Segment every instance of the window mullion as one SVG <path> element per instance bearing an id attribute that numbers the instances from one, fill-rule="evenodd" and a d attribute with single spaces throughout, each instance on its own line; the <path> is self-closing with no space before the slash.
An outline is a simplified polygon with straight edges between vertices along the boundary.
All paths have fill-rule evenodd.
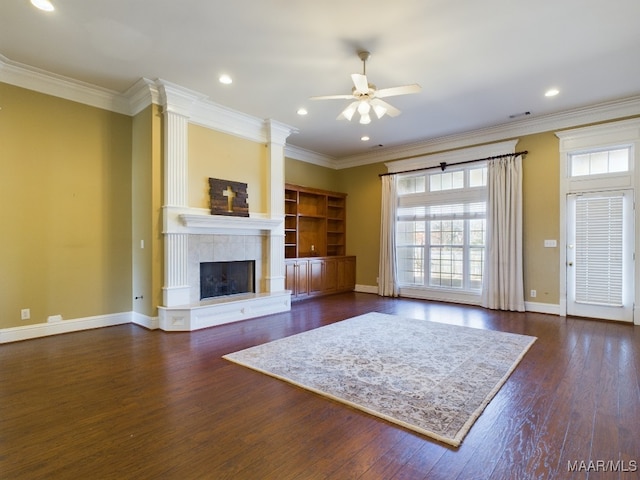
<path id="1" fill-rule="evenodd" d="M 424 229 L 425 233 L 425 240 L 423 244 L 424 251 L 423 254 L 423 263 L 422 267 L 423 271 L 423 286 L 427 287 L 430 283 L 430 271 L 431 253 L 430 244 L 431 246 L 430 237 L 430 222 L 426 220 L 425 221 Z"/>

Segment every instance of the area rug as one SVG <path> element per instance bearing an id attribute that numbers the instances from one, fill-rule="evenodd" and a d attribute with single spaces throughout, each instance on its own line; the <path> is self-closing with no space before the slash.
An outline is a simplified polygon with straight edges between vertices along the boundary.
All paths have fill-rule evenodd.
<path id="1" fill-rule="evenodd" d="M 223 356 L 228 360 L 288 382 L 349 405 L 450 445 L 458 446 L 482 411 L 504 383 L 536 339 L 530 336 L 451 325 L 374 312 L 366 314 Z"/>

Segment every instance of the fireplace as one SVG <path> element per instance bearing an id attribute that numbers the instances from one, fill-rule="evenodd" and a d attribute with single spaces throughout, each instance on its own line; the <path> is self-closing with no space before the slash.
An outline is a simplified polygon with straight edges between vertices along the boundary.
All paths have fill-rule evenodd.
<path id="1" fill-rule="evenodd" d="M 255 260 L 244 260 L 242 261 L 227 261 L 205 262 L 200 263 L 200 300 L 210 299 L 211 298 L 246 293 L 255 293 Z"/>

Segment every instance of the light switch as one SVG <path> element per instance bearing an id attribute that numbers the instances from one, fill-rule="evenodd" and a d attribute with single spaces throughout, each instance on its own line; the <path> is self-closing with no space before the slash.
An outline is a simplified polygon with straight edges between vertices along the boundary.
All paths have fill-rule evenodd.
<path id="1" fill-rule="evenodd" d="M 553 248 L 557 247 L 557 240 L 553 239 L 545 239 L 544 242 L 544 247 L 547 248 Z"/>

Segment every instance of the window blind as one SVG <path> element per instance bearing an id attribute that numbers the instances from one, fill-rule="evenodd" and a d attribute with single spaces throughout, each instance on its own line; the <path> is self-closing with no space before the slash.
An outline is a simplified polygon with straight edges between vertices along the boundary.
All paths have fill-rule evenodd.
<path id="1" fill-rule="evenodd" d="M 612 306 L 623 306 L 623 267 L 622 263 L 623 245 L 623 195 L 607 196 L 600 196 L 581 196 L 576 199 L 576 237 L 575 280 L 576 302 Z"/>

